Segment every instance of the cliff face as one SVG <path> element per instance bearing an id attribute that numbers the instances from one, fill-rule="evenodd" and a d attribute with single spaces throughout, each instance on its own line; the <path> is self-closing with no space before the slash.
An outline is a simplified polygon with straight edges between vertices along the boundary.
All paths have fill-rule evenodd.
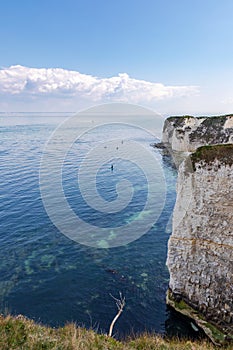
<path id="1" fill-rule="evenodd" d="M 179 169 L 177 188 L 177 198 L 173 218 L 173 232 L 169 240 L 167 264 L 170 274 L 170 292 L 168 302 L 173 306 L 178 302 L 182 301 L 195 310 L 202 316 L 219 330 L 233 339 L 233 215 L 233 145 L 220 145 L 200 148 L 183 162 Z"/>
<path id="2" fill-rule="evenodd" d="M 178 117 L 171 117 L 166 120 L 164 125 L 162 142 L 168 147 L 174 151 L 191 152 L 195 151 L 199 147 L 205 145 L 211 145 L 220 144 L 233 143 L 233 115 L 226 115 L 228 116 L 210 117 L 194 117 L 190 116 Z"/>

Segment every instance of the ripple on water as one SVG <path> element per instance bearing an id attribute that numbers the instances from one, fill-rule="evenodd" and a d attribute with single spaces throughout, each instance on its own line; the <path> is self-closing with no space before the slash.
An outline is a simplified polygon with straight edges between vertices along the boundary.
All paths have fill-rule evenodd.
<path id="1" fill-rule="evenodd" d="M 110 294 L 117 296 L 120 290 L 126 297 L 126 308 L 116 327 L 118 335 L 122 336 L 132 331 L 139 332 L 146 329 L 164 333 L 167 316 L 165 301 L 165 294 L 168 284 L 168 272 L 165 266 L 168 235 L 166 228 L 175 200 L 175 174 L 173 169 L 164 163 L 158 153 L 157 157 L 163 166 L 168 186 L 165 208 L 159 220 L 146 235 L 126 246 L 109 249 L 97 249 L 80 245 L 63 236 L 50 221 L 43 207 L 39 189 L 39 169 L 41 156 L 46 140 L 54 129 L 54 125 L 38 125 L 1 126 L 0 155 L 0 215 L 1 219 L 0 232 L 0 306 L 9 308 L 12 313 L 21 313 L 45 323 L 57 326 L 72 320 L 88 327 L 96 325 L 105 332 L 117 310 Z M 144 179 L 136 169 L 127 168 L 123 165 L 127 177 L 134 184 L 136 193 L 134 205 L 120 215 L 112 214 L 106 218 L 101 214 L 88 208 L 85 202 L 78 197 L 77 174 L 78 160 L 75 147 L 81 147 L 78 158 L 91 148 L 96 139 L 82 140 L 70 151 L 63 174 L 64 190 L 68 201 L 73 210 L 81 213 L 82 218 L 102 227 L 118 226 L 122 222 L 129 222 L 136 219 L 142 220 L 139 214 L 147 189 Z M 119 179 L 116 170 L 122 168 L 120 162 L 114 166 L 115 176 L 111 175 L 109 163 L 100 170 L 97 179 L 97 187 L 104 199 L 109 200 L 116 198 L 115 185 Z M 149 145 L 152 140 L 140 139 L 145 145 Z"/>

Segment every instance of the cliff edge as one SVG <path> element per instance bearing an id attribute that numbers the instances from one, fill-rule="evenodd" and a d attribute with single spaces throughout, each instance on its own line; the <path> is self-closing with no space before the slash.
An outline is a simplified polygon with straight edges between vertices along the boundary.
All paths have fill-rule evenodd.
<path id="1" fill-rule="evenodd" d="M 228 341 L 233 341 L 233 213 L 233 193 L 232 189 L 233 179 L 233 144 L 222 144 L 224 145 L 206 146 L 197 149 L 195 153 L 189 155 L 179 168 L 177 187 L 177 198 L 173 218 L 173 231 L 168 244 L 168 251 L 167 264 L 170 274 L 170 283 L 167 298 L 167 302 L 177 310 L 193 318 L 212 340 L 216 344 L 222 344 Z M 232 117 L 220 117 L 222 129 L 215 132 L 221 135 L 223 130 L 225 131 L 223 138 L 226 141 L 232 140 L 232 135 L 228 134 L 226 123 L 232 127 Z M 180 125 L 187 127 L 187 122 L 183 120 Z M 198 119 L 199 126 L 203 124 L 203 120 Z M 213 136 L 211 142 L 218 140 Z M 187 139 L 191 137 L 192 133 L 188 134 Z M 192 118 L 190 123 L 195 123 Z M 189 150 L 194 147 L 193 143 Z M 197 138 L 194 145 L 198 143 Z M 202 137 L 199 142 L 203 141 Z"/>
<path id="2" fill-rule="evenodd" d="M 170 117 L 165 120 L 163 131 L 163 136 L 162 143 L 167 147 L 173 151 L 190 152 L 194 152 L 197 148 L 205 145 L 209 145 L 233 143 L 233 115 L 224 115 L 226 116 L 206 117 L 195 117 L 191 116 L 175 117 Z"/>

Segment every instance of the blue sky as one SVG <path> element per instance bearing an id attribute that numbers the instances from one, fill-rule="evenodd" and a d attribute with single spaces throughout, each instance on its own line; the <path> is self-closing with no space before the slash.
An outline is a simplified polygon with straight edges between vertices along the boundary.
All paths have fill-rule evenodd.
<path id="1" fill-rule="evenodd" d="M 0 110 L 47 110 L 76 110 L 96 103 L 118 101 L 138 103 L 154 108 L 163 114 L 186 113 L 233 113 L 233 1 L 229 0 L 185 0 L 97 0 L 53 0 L 15 1 L 10 0 L 1 3 L 0 20 Z M 41 84 L 41 80 L 46 81 L 41 71 L 31 71 L 27 68 L 63 68 L 63 72 L 50 71 L 49 76 L 56 76 L 51 83 L 54 88 L 45 89 Z M 63 84 L 65 79 L 73 82 L 72 73 L 67 75 L 67 71 L 75 71 L 83 74 L 82 81 L 85 86 L 84 92 L 77 88 L 77 74 L 75 78 L 75 87 L 70 82 L 69 87 Z M 16 69 L 9 71 L 9 66 L 25 66 L 25 71 L 20 70 L 20 79 L 28 82 L 18 90 L 11 94 L 10 87 L 16 87 L 19 73 Z M 86 83 L 85 77 L 96 77 L 97 81 Z M 114 77 L 119 77 L 119 73 L 125 73 L 120 79 L 105 80 Z M 158 93 L 159 86 L 152 84 L 161 84 L 162 94 Z M 98 81 L 98 96 L 94 92 Z M 9 75 L 14 74 L 14 79 L 7 80 Z M 34 89 L 39 81 L 40 88 Z M 63 85 L 60 89 L 60 79 Z"/>

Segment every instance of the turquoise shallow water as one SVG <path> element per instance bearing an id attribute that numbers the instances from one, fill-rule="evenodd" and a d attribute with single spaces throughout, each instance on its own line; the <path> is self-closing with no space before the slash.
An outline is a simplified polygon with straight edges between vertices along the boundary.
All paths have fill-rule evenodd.
<path id="1" fill-rule="evenodd" d="M 0 137 L 0 215 L 1 219 L 0 230 L 0 299 L 1 311 L 6 310 L 14 314 L 23 314 L 38 321 L 55 326 L 63 325 L 68 321 L 74 321 L 87 327 L 95 327 L 102 331 L 106 332 L 116 312 L 116 307 L 110 294 L 117 297 L 120 290 L 126 298 L 126 306 L 123 314 L 115 326 L 115 332 L 120 338 L 132 332 L 153 331 L 161 333 L 180 333 L 186 335 L 190 332 L 190 324 L 167 309 L 165 303 L 165 294 L 168 287 L 169 275 L 165 265 L 167 249 L 167 243 L 170 233 L 168 222 L 171 215 L 175 200 L 176 169 L 172 166 L 168 159 L 161 156 L 159 151 L 149 146 L 155 140 L 149 136 L 123 129 L 121 134 L 142 143 L 150 152 L 154 152 L 156 159 L 163 168 L 167 189 L 165 206 L 158 220 L 148 232 L 136 241 L 124 246 L 106 249 L 93 248 L 72 241 L 62 234 L 50 220 L 43 206 L 39 185 L 39 172 L 42 153 L 46 142 L 61 118 L 50 117 L 44 118 L 34 117 L 25 119 L 21 117 L 1 118 Z M 77 172 L 80 161 L 85 154 L 98 140 L 100 136 L 97 130 L 94 136 L 88 137 L 80 143 L 75 144 L 68 154 L 64 164 L 62 176 L 65 196 L 73 210 L 85 220 L 100 227 L 113 227 L 134 219 L 134 214 L 140 212 L 147 197 L 146 179 L 141 170 L 116 158 L 113 172 L 109 163 L 104 164 L 99 170 L 97 178 L 97 188 L 101 196 L 106 200 L 113 200 L 116 196 L 116 184 L 123 174 L 133 185 L 135 192 L 131 203 L 120 215 L 116 213 L 103 215 L 87 205 L 80 194 L 77 181 Z M 111 134 L 111 128 L 106 133 Z"/>

